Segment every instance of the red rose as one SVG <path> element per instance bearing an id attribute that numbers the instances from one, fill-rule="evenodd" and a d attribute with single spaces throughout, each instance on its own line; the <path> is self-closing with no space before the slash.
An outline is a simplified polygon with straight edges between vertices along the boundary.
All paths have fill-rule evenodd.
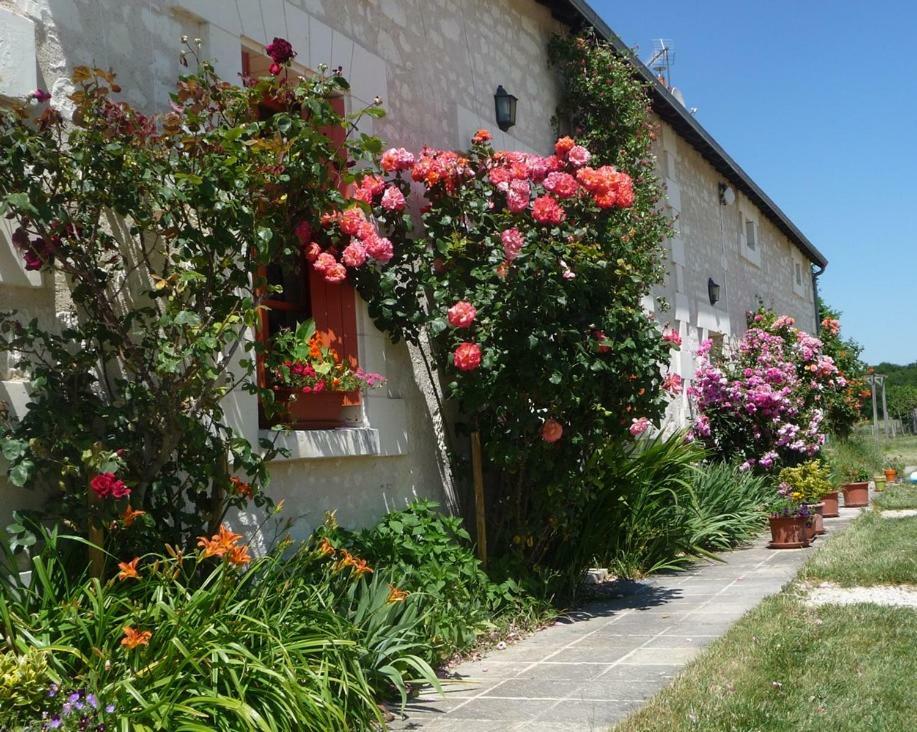
<path id="1" fill-rule="evenodd" d="M 470 372 L 475 370 L 480 366 L 481 360 L 481 350 L 478 344 L 470 342 L 464 342 L 457 347 L 453 355 L 453 361 L 456 368 L 462 371 Z"/>

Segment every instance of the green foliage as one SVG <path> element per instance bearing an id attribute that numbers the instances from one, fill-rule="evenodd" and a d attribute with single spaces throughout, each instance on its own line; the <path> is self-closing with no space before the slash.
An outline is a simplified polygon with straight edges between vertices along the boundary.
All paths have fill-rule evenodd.
<path id="1" fill-rule="evenodd" d="M 768 478 L 741 470 L 736 466 L 720 462 L 711 462 L 696 473 L 692 486 L 691 519 L 694 530 L 695 542 L 706 549 L 724 551 L 754 538 L 764 528 L 769 504 L 773 495 L 773 486 Z"/>
<path id="2" fill-rule="evenodd" d="M 418 610 L 408 597 L 397 609 L 385 603 L 380 587 L 329 561 L 306 545 L 284 560 L 284 546 L 240 571 L 225 561 L 215 566 L 201 554 L 143 555 L 138 565 L 139 578 L 119 580 L 72 579 L 59 559 L 64 538 L 45 534 L 45 549 L 34 561 L 32 585 L 20 584 L 16 571 L 5 574 L 0 592 L 0 632 L 7 646 L 20 654 L 34 648 L 48 654 L 49 673 L 98 692 L 99 696 L 116 704 L 121 718 L 133 729 L 288 730 L 367 729 L 381 720 L 376 700 L 417 682 L 437 683 L 432 670 L 420 656 L 426 643 L 419 629 Z M 128 626 L 139 633 L 150 632 L 145 642 L 132 649 L 122 644 Z"/>
<path id="3" fill-rule="evenodd" d="M 31 720 L 38 718 L 49 687 L 52 681 L 48 671 L 47 653 L 30 647 L 22 655 L 12 651 L 0 653 L 0 729 L 14 729 Z"/>
<path id="4" fill-rule="evenodd" d="M 823 344 L 823 353 L 832 358 L 846 384 L 843 390 L 825 393 L 825 424 L 828 432 L 842 438 L 848 437 L 859 418 L 868 389 L 864 378 L 866 374 L 866 365 L 861 359 L 862 347 L 854 340 L 841 338 L 840 311 L 832 308 L 819 299 L 819 315 L 822 324 L 817 335 Z"/>
<path id="5" fill-rule="evenodd" d="M 831 440 L 827 446 L 824 454 L 830 471 L 832 481 L 837 485 L 868 480 L 870 476 L 880 472 L 884 466 L 884 458 L 882 452 L 871 437 L 855 434 L 846 439 Z"/>
<path id="6" fill-rule="evenodd" d="M 913 413 L 917 408 L 917 385 L 904 384 L 900 385 L 896 384 L 887 384 L 887 396 L 886 394 L 889 415 L 906 423 L 910 422 Z"/>
<path id="7" fill-rule="evenodd" d="M 512 579 L 496 583 L 483 571 L 472 549 L 471 541 L 459 518 L 445 515 L 437 510 L 437 504 L 427 501 L 419 501 L 402 510 L 388 513 L 377 525 L 354 534 L 332 525 L 320 533 L 330 538 L 334 544 L 346 547 L 382 571 L 398 589 L 409 592 L 412 600 L 424 610 L 420 620 L 429 643 L 429 662 L 438 663 L 453 654 L 470 648 L 481 634 L 507 623 L 522 621 L 545 614 L 547 607 L 527 596 Z"/>
<path id="8" fill-rule="evenodd" d="M 788 467 L 781 470 L 779 474 L 779 481 L 788 485 L 791 490 L 791 496 L 795 501 L 809 504 L 818 503 L 824 495 L 832 490 L 829 468 L 818 460 L 811 460 L 794 467 Z"/>
<path id="9" fill-rule="evenodd" d="M 130 502 L 147 514 L 128 531 L 122 523 L 109 542 L 136 552 L 165 540 L 178 546 L 208 527 L 213 531 L 228 505 L 242 506 L 248 498 L 232 491 L 234 471 L 244 475 L 258 504 L 265 504 L 266 463 L 275 453 L 267 441 L 259 452 L 230 426 L 223 409 L 223 398 L 236 387 L 258 391 L 253 379 L 255 348 L 245 333 L 258 323 L 262 299 L 278 295 L 261 274 L 269 263 L 283 262 L 297 270 L 303 263 L 297 232 L 309 229 L 329 247 L 318 220 L 345 205 L 341 187 L 353 178 L 344 162 L 363 159 L 379 142 L 365 136 L 336 144 L 328 130 L 349 130 L 354 119 L 337 115 L 330 99 L 348 87 L 340 76 L 320 74 L 287 86 L 284 74 L 239 86 L 220 81 L 210 64 L 201 61 L 197 72 L 179 79 L 170 112 L 159 118 L 147 117 L 115 97 L 120 90 L 111 72 L 78 66 L 74 71 L 73 126 L 48 106 L 36 119 L 30 106 L 0 110 L 0 211 L 13 221 L 14 239 L 28 266 L 68 287 L 73 306 L 60 329 L 7 312 L 0 319 L 0 351 L 13 352 L 31 384 L 29 409 L 20 421 L 3 421 L 0 438 L 13 484 L 51 488 L 54 494 L 48 508 L 86 533 L 90 526 L 107 527 L 124 510 L 125 499 L 87 502 L 88 482 L 104 468 L 86 454 L 118 454 L 117 476 L 131 491 Z M 263 119 L 262 108 L 266 98 L 277 112 Z M 271 393 L 265 389 L 263 402 L 270 409 Z"/>

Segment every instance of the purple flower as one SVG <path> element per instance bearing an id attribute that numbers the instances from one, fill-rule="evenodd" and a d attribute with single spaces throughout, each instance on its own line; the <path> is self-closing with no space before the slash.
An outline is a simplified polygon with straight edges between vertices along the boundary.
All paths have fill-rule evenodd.
<path id="1" fill-rule="evenodd" d="M 52 98 L 51 94 L 45 90 L 39 88 L 34 91 L 30 96 L 36 100 L 40 103 L 44 103 L 48 101 Z"/>
<path id="2" fill-rule="evenodd" d="M 94 694 L 90 693 L 86 695 L 86 700 L 93 709 L 98 709 L 98 702 L 97 698 Z"/>
<path id="3" fill-rule="evenodd" d="M 113 704 L 109 704 L 105 706 L 105 712 L 110 714 L 115 712 L 115 705 Z"/>
<path id="4" fill-rule="evenodd" d="M 51 683 L 48 689 L 47 694 L 48 697 L 54 697 L 58 694 L 59 690 L 59 686 L 55 683 Z"/>
<path id="5" fill-rule="evenodd" d="M 48 729 L 55 729 L 60 728 L 62 724 L 62 720 L 60 716 L 56 715 L 48 722 Z"/>

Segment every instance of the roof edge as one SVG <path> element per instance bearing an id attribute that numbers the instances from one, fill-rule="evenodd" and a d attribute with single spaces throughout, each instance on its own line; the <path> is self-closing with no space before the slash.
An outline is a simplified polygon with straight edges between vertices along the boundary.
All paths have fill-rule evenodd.
<path id="1" fill-rule="evenodd" d="M 621 56 L 631 61 L 637 73 L 647 84 L 650 91 L 653 110 L 694 147 L 712 164 L 714 168 L 762 210 L 767 216 L 810 260 L 823 269 L 829 264 L 827 258 L 799 229 L 780 208 L 751 178 L 687 110 L 634 54 L 631 50 L 585 0 L 536 0 L 551 8 L 557 18 L 575 30 L 580 26 L 590 26 L 615 48 Z"/>

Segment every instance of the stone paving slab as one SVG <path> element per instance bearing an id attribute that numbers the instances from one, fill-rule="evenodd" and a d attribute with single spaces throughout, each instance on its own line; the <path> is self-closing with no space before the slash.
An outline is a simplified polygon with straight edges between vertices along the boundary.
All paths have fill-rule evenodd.
<path id="1" fill-rule="evenodd" d="M 445 681 L 443 695 L 428 689 L 407 706 L 404 717 L 389 725 L 392 730 L 431 730 L 435 732 L 494 732 L 506 730 L 533 732 L 583 732 L 608 729 L 669 683 L 681 668 L 767 596 L 778 592 L 795 574 L 814 549 L 769 551 L 763 537 L 751 546 L 721 555 L 722 562 L 701 561 L 684 572 L 661 573 L 640 582 L 622 583 L 621 595 L 595 602 L 571 612 L 549 628 L 478 661 L 463 663 L 454 670 L 454 679 Z M 845 525 L 862 510 L 841 508 L 841 518 L 825 520 L 829 532 Z"/>

